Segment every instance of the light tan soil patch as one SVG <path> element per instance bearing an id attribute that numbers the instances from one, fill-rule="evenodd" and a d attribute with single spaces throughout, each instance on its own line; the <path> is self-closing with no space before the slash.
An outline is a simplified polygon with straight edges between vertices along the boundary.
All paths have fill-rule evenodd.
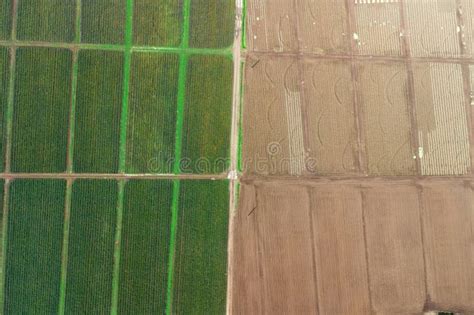
<path id="1" fill-rule="evenodd" d="M 419 63 L 414 65 L 414 82 L 419 144 L 419 156 L 421 160 L 421 175 L 453 175 L 469 173 L 471 164 L 470 156 L 469 132 L 461 66 L 456 64 L 424 63 Z"/>

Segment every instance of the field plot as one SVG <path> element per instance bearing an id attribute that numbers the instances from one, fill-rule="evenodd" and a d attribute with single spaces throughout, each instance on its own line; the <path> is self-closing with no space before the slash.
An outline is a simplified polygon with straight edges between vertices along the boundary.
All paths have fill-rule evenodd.
<path id="1" fill-rule="evenodd" d="M 373 309 L 378 314 L 415 314 L 422 309 L 425 301 L 425 277 L 420 216 L 420 203 L 416 186 L 393 185 L 389 186 L 370 187 L 363 191 L 363 203 L 365 211 L 365 221 L 370 282 Z"/>
<path id="2" fill-rule="evenodd" d="M 64 202 L 66 188 L 65 181 L 54 180 L 16 180 L 11 184 L 11 188 L 8 229 L 8 239 L 6 263 L 5 302 L 3 313 L 10 314 L 55 314 L 58 308 L 60 285 L 61 255 L 61 247 L 63 239 Z"/>
<path id="3" fill-rule="evenodd" d="M 71 51 L 51 48 L 19 48 L 17 53 L 14 103 L 12 147 L 12 170 L 16 172 L 64 172 L 66 167 L 66 150 L 68 126 L 68 118 L 70 105 L 71 75 L 71 68 L 72 60 Z"/>
<path id="4" fill-rule="evenodd" d="M 119 286 L 119 301 L 118 310 L 120 314 L 156 314 L 165 312 L 168 261 L 170 238 L 172 181 L 157 181 L 137 180 L 128 182 L 126 186 L 124 203 L 122 241 L 121 250 Z"/>
<path id="5" fill-rule="evenodd" d="M 71 42 L 74 38 L 76 6 L 75 1 L 53 0 L 42 0 L 28 1 L 22 0 L 18 2 L 18 16 L 17 37 L 21 40 L 41 41 L 62 42 Z"/>
<path id="6" fill-rule="evenodd" d="M 180 36 L 182 32 L 182 28 L 183 14 L 182 9 L 184 0 L 164 0 L 160 1 L 152 0 L 134 0 L 133 27 L 133 43 L 137 45 L 166 46 L 179 46 L 180 42 Z"/>
<path id="7" fill-rule="evenodd" d="M 369 55 L 398 56 L 402 54 L 401 45 L 400 5 L 399 1 L 395 1 L 388 3 L 357 3 L 357 0 L 354 6 L 356 23 L 357 47 L 358 54 Z"/>
<path id="8" fill-rule="evenodd" d="M 0 172 L 4 170 L 4 165 L 6 130 L 6 119 L 8 96 L 9 68 L 9 53 L 8 49 L 1 47 L 0 50 Z"/>
<path id="9" fill-rule="evenodd" d="M 92 43 L 101 43 L 120 44 L 124 42 L 125 20 L 126 20 L 125 15 L 126 0 L 103 0 L 99 1 L 93 0 L 82 0 L 81 5 L 81 42 Z"/>
<path id="10" fill-rule="evenodd" d="M 307 59 L 302 66 L 304 94 L 306 110 L 304 119 L 307 120 L 307 134 L 309 154 L 315 163 L 312 171 L 321 174 L 330 174 L 353 173 L 357 172 L 359 168 L 357 156 L 357 132 L 353 93 L 353 85 L 351 81 L 351 68 L 350 63 L 342 61 L 320 61 Z"/>
<path id="11" fill-rule="evenodd" d="M 0 40 L 5 40 L 10 39 L 11 33 L 11 0 L 3 0 L 0 4 Z"/>
<path id="12" fill-rule="evenodd" d="M 349 313 L 360 314 L 370 313 L 369 292 L 367 280 L 367 263 L 365 258 L 363 221 L 362 216 L 362 203 L 361 196 L 358 190 L 351 187 L 346 187 L 338 185 L 313 188 L 310 192 L 310 217 L 314 235 L 309 235 L 315 250 L 314 257 L 315 261 L 319 308 L 320 314 L 345 314 Z"/>
<path id="13" fill-rule="evenodd" d="M 180 186 L 178 220 L 173 282 L 173 297 L 172 314 L 224 314 L 226 307 L 226 289 L 227 251 L 229 190 L 227 181 L 194 181 L 181 181 Z"/>
<path id="14" fill-rule="evenodd" d="M 295 6 L 297 16 L 298 38 L 300 42 L 299 51 L 308 52 L 319 54 L 347 54 L 350 49 L 350 35 L 348 29 L 348 16 L 346 8 L 346 4 L 344 0 L 300 0 L 295 2 Z M 269 31 L 275 31 L 270 28 Z"/>
<path id="15" fill-rule="evenodd" d="M 474 263 L 472 222 L 474 217 L 473 186 L 465 183 L 456 185 L 427 185 L 423 187 L 422 199 L 423 205 L 423 219 L 425 246 L 425 252 L 427 263 L 427 271 L 428 293 L 431 299 L 431 307 L 437 309 L 450 309 L 462 312 L 474 312 Z"/>
<path id="16" fill-rule="evenodd" d="M 79 180 L 74 182 L 73 187 L 70 217 L 66 294 L 66 305 L 65 309 L 68 314 L 77 314 L 83 312 L 98 314 L 104 314 L 109 311 L 111 300 L 114 241 L 116 221 L 117 195 L 117 181 Z"/>
<path id="17" fill-rule="evenodd" d="M 406 6 L 408 25 L 410 32 L 409 40 L 410 42 L 412 55 L 417 57 L 430 56 L 459 56 L 461 52 L 458 34 L 457 6 L 455 0 L 438 1 L 426 0 L 420 0 L 416 1 L 410 1 L 406 2 Z"/>
<path id="18" fill-rule="evenodd" d="M 441 180 L 424 179 L 419 181 L 360 181 L 352 179 L 331 182 L 295 181 L 291 184 L 256 180 L 242 185 L 239 209 L 234 222 L 234 252 L 232 266 L 231 310 L 237 314 L 255 313 L 264 314 L 287 313 L 352 314 L 419 314 L 426 311 L 443 309 L 468 313 L 474 311 L 474 260 L 471 223 L 474 215 L 474 194 L 472 181 L 451 179 Z"/>
<path id="19" fill-rule="evenodd" d="M 416 153 L 412 147 L 411 137 L 412 133 L 410 121 L 408 102 L 407 69 L 405 63 L 395 63 L 389 64 L 367 62 L 358 64 L 359 79 L 359 95 L 361 106 L 367 155 L 368 173 L 374 175 L 416 175 L 416 161 L 413 157 Z"/>
<path id="20" fill-rule="evenodd" d="M 415 97 L 420 150 L 421 156 L 421 175 L 456 175 L 469 173 L 471 165 L 470 156 L 468 123 L 466 109 L 466 102 L 464 92 L 461 66 L 457 64 L 425 63 L 415 64 L 414 71 Z"/>
<path id="21" fill-rule="evenodd" d="M 254 51 L 291 52 L 301 51 L 321 54 L 342 53 L 347 53 L 350 48 L 348 29 L 348 18 L 344 0 L 319 0 L 315 1 L 307 0 L 294 2 L 282 0 L 272 1 L 271 6 L 268 1 L 248 0 L 248 24 L 248 42 L 250 50 Z"/>
<path id="22" fill-rule="evenodd" d="M 474 3 L 469 0 L 461 0 L 460 3 L 461 10 L 458 10 L 460 24 L 464 26 L 461 28 L 463 37 L 463 41 L 461 42 L 463 51 L 464 54 L 469 56 L 474 57 Z"/>
<path id="23" fill-rule="evenodd" d="M 190 47 L 211 48 L 223 48 L 232 46 L 234 36 L 235 16 L 235 1 L 231 0 L 191 0 L 190 17 Z"/>
<path id="24" fill-rule="evenodd" d="M 166 54 L 134 53 L 132 57 L 127 134 L 127 150 L 126 167 L 128 173 L 171 173 L 173 165 L 172 161 L 174 154 L 178 77 L 179 59 L 177 55 Z"/>
<path id="25" fill-rule="evenodd" d="M 182 157 L 190 160 L 189 168 L 184 165 L 181 170 L 182 172 L 205 173 L 221 173 L 227 171 L 230 151 L 229 145 L 232 107 L 232 94 L 233 64 L 229 58 L 222 56 L 193 56 L 189 59 L 187 76 L 182 143 Z"/>
<path id="26" fill-rule="evenodd" d="M 118 169 L 120 118 L 122 102 L 123 53 L 119 52 L 85 50 L 79 52 L 77 87 L 76 102 L 74 144 L 74 171 L 81 173 L 116 173 Z"/>

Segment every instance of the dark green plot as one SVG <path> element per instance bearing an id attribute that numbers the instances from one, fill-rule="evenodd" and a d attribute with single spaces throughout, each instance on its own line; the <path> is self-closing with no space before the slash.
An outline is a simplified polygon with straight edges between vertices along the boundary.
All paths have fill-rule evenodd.
<path id="1" fill-rule="evenodd" d="M 233 43 L 235 24 L 235 0 L 191 0 L 190 27 L 190 46 L 198 48 L 223 48 L 230 47 Z"/>
<path id="2" fill-rule="evenodd" d="M 12 18 L 11 7 L 11 0 L 0 0 L 0 40 L 5 40 L 10 39 L 11 35 L 11 25 L 12 21 L 11 16 Z"/>
<path id="3" fill-rule="evenodd" d="M 75 26 L 76 2 L 72 0 L 22 0 L 18 2 L 18 14 L 17 37 L 21 40 L 60 42 L 69 42 L 73 41 L 75 34 Z"/>
<path id="4" fill-rule="evenodd" d="M 6 119 L 8 96 L 9 68 L 9 53 L 7 48 L 0 47 L 0 172 L 4 171 L 5 152 L 6 136 L 6 127 L 7 123 Z"/>
<path id="5" fill-rule="evenodd" d="M 135 53 L 132 57 L 131 79 L 127 133 L 127 141 L 126 168 L 128 173 L 170 173 L 173 165 L 177 96 L 178 74 L 179 64 L 178 55 L 172 54 L 140 53 Z"/>
<path id="6" fill-rule="evenodd" d="M 123 226 L 121 244 L 120 275 L 119 302 L 118 306 L 119 314 L 157 314 L 164 313 L 166 301 L 167 275 L 170 235 L 172 185 L 171 181 L 132 180 L 127 183 L 125 193 L 123 216 Z"/>
<path id="7" fill-rule="evenodd" d="M 81 7 L 81 41 L 87 43 L 120 44 L 124 42 L 124 38 L 126 7 L 126 0 L 103 0 L 99 1 L 95 0 L 82 0 Z"/>
<path id="8" fill-rule="evenodd" d="M 162 47 L 179 46 L 182 26 L 182 10 L 183 0 L 163 0 L 159 1 L 153 0 L 134 0 L 133 25 L 133 41 L 135 45 L 159 46 Z"/>
<path id="9" fill-rule="evenodd" d="M 71 74 L 71 52 L 67 50 L 48 48 L 19 48 L 17 52 L 15 86 L 13 118 L 12 167 L 13 172 L 63 172 L 66 168 L 66 161 L 68 125 L 68 119 L 70 106 Z"/>
<path id="10" fill-rule="evenodd" d="M 123 53 L 119 52 L 105 51 L 85 50 L 80 52 L 79 57 L 77 92 L 76 102 L 74 154 L 74 171 L 81 173 L 112 173 L 117 172 L 118 166 L 120 127 L 120 118 L 122 102 Z"/>
<path id="11" fill-rule="evenodd" d="M 61 180 L 16 180 L 11 184 L 8 229 L 8 243 L 7 247 L 4 314 L 53 314 L 57 313 L 59 301 L 61 268 L 61 253 L 63 237 L 64 206 L 66 183 Z"/>
<path id="12" fill-rule="evenodd" d="M 113 263 L 115 229 L 116 225 L 117 194 L 118 186 L 116 181 L 102 180 L 79 180 L 73 183 L 73 189 L 70 219 L 66 297 L 66 314 L 73 314 L 87 313 L 94 314 L 104 314 L 110 311 L 112 291 Z"/>
<path id="13" fill-rule="evenodd" d="M 228 181 L 181 181 L 179 205 L 179 219 L 177 225 L 177 233 L 174 274 L 173 306 L 172 313 L 177 314 L 224 314 L 226 309 L 227 265 L 228 210 Z"/>
<path id="14" fill-rule="evenodd" d="M 189 159 L 190 170 L 181 168 L 182 172 L 191 171 L 195 173 L 220 173 L 227 170 L 229 154 L 232 107 L 232 61 L 228 58 L 221 56 L 192 56 L 189 61 L 186 90 L 186 99 L 184 115 L 183 138 L 182 157 Z"/>

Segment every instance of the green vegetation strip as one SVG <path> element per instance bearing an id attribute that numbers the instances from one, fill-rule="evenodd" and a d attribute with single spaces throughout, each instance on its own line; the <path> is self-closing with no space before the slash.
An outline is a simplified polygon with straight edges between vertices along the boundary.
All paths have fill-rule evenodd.
<path id="1" fill-rule="evenodd" d="M 62 315 L 65 311 L 66 287 L 67 274 L 68 252 L 69 238 L 70 216 L 71 203 L 72 189 L 72 181 L 67 181 L 65 201 L 64 214 L 63 237 L 62 249 L 61 262 L 61 271 L 60 290 L 59 303 L 58 314 Z"/>
<path id="2" fill-rule="evenodd" d="M 123 89 L 122 108 L 120 126 L 120 140 L 119 163 L 119 172 L 124 173 L 126 165 L 126 151 L 127 129 L 128 105 L 129 92 L 130 88 L 131 56 L 131 52 L 133 33 L 133 0 L 127 0 L 126 5 L 125 43 L 123 78 Z M 114 262 L 112 284 L 111 313 L 114 315 L 118 313 L 119 279 L 120 275 L 121 238 L 123 215 L 124 194 L 126 182 L 122 179 L 119 183 L 117 210 L 117 216 L 115 240 L 114 258 Z"/>
<path id="3" fill-rule="evenodd" d="M 182 143 L 182 133 L 184 118 L 183 119 L 185 101 L 188 56 L 185 54 L 180 54 L 180 60 L 178 82 L 177 115 L 175 142 L 175 159 L 173 169 L 174 174 L 180 174 Z M 176 234 L 178 219 L 178 213 L 180 184 L 180 180 L 173 180 L 173 191 L 171 209 L 170 244 L 169 249 L 167 291 L 166 308 L 166 315 L 172 315 L 173 295 L 173 281 L 176 238 Z M 191 0 L 184 0 L 183 13 L 183 27 L 180 48 L 187 49 L 189 44 L 190 20 L 190 14 Z"/>
<path id="4" fill-rule="evenodd" d="M 7 240 L 8 230 L 8 221 L 9 195 L 10 181 L 6 180 L 4 183 L 2 180 L 2 188 L 1 190 L 2 198 L 0 199 L 2 203 L 2 210 L 1 235 L 2 239 L 1 246 L 0 284 L 0 313 L 4 314 L 3 313 L 4 307 L 4 289 L 5 285 L 6 263 Z"/>

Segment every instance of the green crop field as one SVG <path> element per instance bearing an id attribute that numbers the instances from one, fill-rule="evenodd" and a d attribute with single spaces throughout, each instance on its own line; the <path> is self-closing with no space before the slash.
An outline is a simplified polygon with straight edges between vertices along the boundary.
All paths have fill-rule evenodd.
<path id="1" fill-rule="evenodd" d="M 234 0 L 0 0 L 0 199 L 2 247 L 0 251 L 0 314 L 223 314 L 226 308 L 228 219 L 229 215 L 229 182 L 226 178 L 229 166 L 232 118 L 233 66 L 231 47 L 234 35 L 235 11 Z"/>
<path id="2" fill-rule="evenodd" d="M 179 46 L 180 42 L 181 29 L 182 25 L 182 14 L 183 0 L 163 0 L 159 1 L 153 0 L 134 0 L 134 25 L 133 40 L 134 44 L 142 46 L 146 45 L 166 47 Z"/>
<path id="3" fill-rule="evenodd" d="M 103 0 L 99 1 L 95 0 L 82 0 L 81 11 L 81 41 L 87 43 L 99 43 L 122 44 L 124 43 L 126 0 Z"/>
<path id="4" fill-rule="evenodd" d="M 219 173 L 227 170 L 227 160 L 229 156 L 229 142 L 232 106 L 232 75 L 233 69 L 231 59 L 221 56 L 194 56 L 189 59 L 186 93 L 186 102 L 184 114 L 183 143 L 183 157 L 188 158 L 191 162 L 192 171 L 196 173 Z"/>
<path id="5" fill-rule="evenodd" d="M 53 314 L 57 312 L 59 298 L 61 261 L 61 246 L 63 238 L 64 205 L 66 185 L 65 181 L 57 180 L 15 180 L 11 185 L 8 231 L 8 241 L 7 245 L 4 314 Z"/>
<path id="6" fill-rule="evenodd" d="M 118 186 L 116 181 L 86 180 L 77 180 L 73 185 L 68 247 L 67 279 L 66 296 L 66 314 L 77 314 L 83 312 L 95 314 L 103 314 L 109 312 L 111 299 L 114 241 L 116 222 L 116 209 Z"/>
<path id="7" fill-rule="evenodd" d="M 9 54 L 7 49 L 0 47 L 0 138 L 0 171 L 4 171 L 4 156 L 5 150 L 6 128 L 6 117 L 8 97 L 8 91 L 9 69 Z"/>
<path id="8" fill-rule="evenodd" d="M 127 132 L 127 173 L 171 173 L 174 148 L 178 77 L 178 56 L 171 54 L 137 53 L 132 55 L 131 76 L 131 84 L 129 100 L 129 111 Z"/>
<path id="9" fill-rule="evenodd" d="M 234 20 L 235 10 L 235 0 L 193 0 L 191 5 L 190 26 L 190 47 L 213 48 L 231 47 L 234 36 L 234 28 L 235 24 Z"/>
<path id="10" fill-rule="evenodd" d="M 224 314 L 226 306 L 226 283 L 228 222 L 229 214 L 228 209 L 229 197 L 227 181 L 181 181 L 180 200 L 177 228 L 177 233 L 174 274 L 173 313 L 182 314 Z"/>
<path id="11" fill-rule="evenodd" d="M 2 0 L 0 3 L 0 40 L 10 39 L 11 29 L 11 15 L 10 11 L 11 5 L 11 0 Z"/>
<path id="12" fill-rule="evenodd" d="M 13 126 L 12 169 L 17 172 L 63 172 L 66 167 L 66 151 L 68 124 L 68 118 L 70 105 L 71 61 L 71 51 L 51 48 L 21 48 L 17 51 Z"/>
<path id="13" fill-rule="evenodd" d="M 119 52 L 88 50 L 79 53 L 77 87 L 74 144 L 74 171 L 81 173 L 114 173 L 118 171 L 120 120 L 122 97 L 123 53 Z"/>
<path id="14" fill-rule="evenodd" d="M 171 181 L 131 181 L 127 183 L 125 193 L 124 205 L 121 256 L 119 301 L 119 314 L 156 314 L 163 313 L 165 309 L 168 262 L 170 235 L 171 205 L 172 185 Z"/>
<path id="15" fill-rule="evenodd" d="M 18 2 L 18 16 L 17 35 L 19 39 L 24 40 L 44 41 L 63 42 L 71 42 L 74 38 L 75 18 L 76 6 L 75 1 L 69 0 L 22 0 Z"/>

